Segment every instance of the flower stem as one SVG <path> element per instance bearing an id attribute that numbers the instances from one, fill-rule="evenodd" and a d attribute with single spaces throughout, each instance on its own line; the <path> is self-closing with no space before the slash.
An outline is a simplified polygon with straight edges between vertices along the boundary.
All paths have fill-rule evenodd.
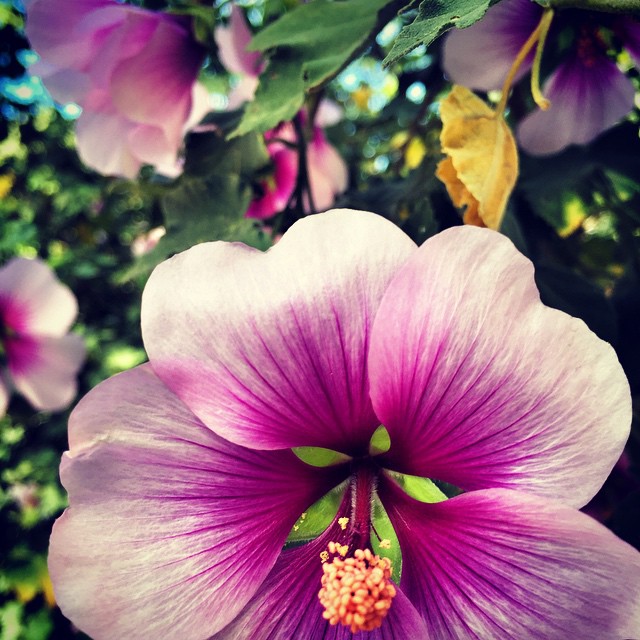
<path id="1" fill-rule="evenodd" d="M 536 28 L 529 37 L 518 53 L 511 67 L 503 84 L 501 98 L 496 109 L 496 116 L 501 116 L 504 112 L 511 87 L 516 74 L 533 47 L 541 38 L 543 34 L 545 39 L 548 31 L 553 14 L 553 9 L 545 9 L 542 17 Z"/>
<path id="2" fill-rule="evenodd" d="M 547 110 L 551 104 L 543 95 L 540 88 L 540 72 L 541 60 L 544 46 L 554 14 L 553 9 L 546 9 L 540 22 L 538 28 L 540 29 L 537 47 L 532 68 L 531 83 L 531 90 L 533 98 L 537 105 L 543 110 Z"/>

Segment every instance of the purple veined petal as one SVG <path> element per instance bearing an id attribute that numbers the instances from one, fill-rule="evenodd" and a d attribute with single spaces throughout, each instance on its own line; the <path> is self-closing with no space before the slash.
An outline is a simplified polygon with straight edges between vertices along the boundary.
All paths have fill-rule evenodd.
<path id="1" fill-rule="evenodd" d="M 0 271 L 0 317 L 3 323 L 13 331 L 20 334 L 59 337 L 66 334 L 76 317 L 78 310 L 76 298 L 69 288 L 58 280 L 50 267 L 40 259 L 13 258 Z"/>
<path id="2" fill-rule="evenodd" d="M 298 155 L 296 151 L 279 143 L 272 143 L 267 145 L 273 166 L 273 178 L 263 180 L 261 184 L 262 195 L 253 199 L 244 215 L 249 218 L 264 219 L 269 218 L 283 210 L 288 203 L 295 189 L 298 173 Z"/>
<path id="3" fill-rule="evenodd" d="M 386 464 L 402 472 L 443 480 L 465 489 L 512 488 L 555 499 L 576 507 L 583 506 L 597 492 L 622 452 L 630 430 L 631 406 L 628 382 L 612 348 L 594 335 L 582 321 L 542 305 L 534 282 L 532 265 L 501 233 L 467 226 L 447 230 L 428 240 L 398 272 L 381 303 L 372 332 L 369 362 L 372 401 L 377 415 L 390 433 L 391 445 Z"/>
<path id="4" fill-rule="evenodd" d="M 8 366 L 14 386 L 29 402 L 37 410 L 56 411 L 66 408 L 73 400 L 77 393 L 76 377 L 85 359 L 86 349 L 81 336 L 70 334 L 62 337 L 15 337 L 4 340 L 7 353 Z"/>
<path id="5" fill-rule="evenodd" d="M 261 53 L 247 51 L 247 46 L 252 38 L 252 34 L 247 24 L 242 10 L 235 4 L 231 8 L 230 20 L 228 26 L 217 26 L 213 35 L 218 48 L 218 55 L 225 68 L 232 73 L 254 77 L 259 75 L 261 68 Z"/>
<path id="6" fill-rule="evenodd" d="M 414 243 L 393 224 L 374 214 L 359 211 L 335 210 L 296 222 L 268 252 L 262 253 L 240 244 L 219 242 L 199 245 L 158 266 L 147 283 L 142 302 L 142 330 L 146 349 L 155 372 L 205 424 L 230 441 L 261 449 L 307 446 L 325 447 L 349 454 L 366 452 L 371 434 L 380 425 L 371 407 L 366 359 L 371 327 L 378 304 L 392 276 L 415 249 Z"/>
<path id="7" fill-rule="evenodd" d="M 562 640 L 573 638 L 634 639 L 640 627 L 640 553 L 590 517 L 569 507 L 524 493 L 502 489 L 475 491 L 435 504 L 420 503 L 407 496 L 395 483 L 386 479 L 381 484 L 380 495 L 397 534 L 402 549 L 403 567 L 400 587 L 424 618 L 431 634 L 440 640 L 499 638 L 503 640 Z"/>
<path id="8" fill-rule="evenodd" d="M 545 83 L 543 93 L 550 101 L 551 105 L 547 111 L 538 110 L 525 117 L 517 128 L 517 138 L 522 148 L 528 153 L 541 156 L 554 154 L 572 144 L 587 144 L 627 115 L 633 108 L 635 91 L 631 82 L 604 53 L 597 53 L 588 59 L 588 64 L 577 54 L 573 54 L 562 63 Z"/>
<path id="9" fill-rule="evenodd" d="M 543 11 L 542 7 L 530 0 L 503 0 L 498 4 L 491 7 L 480 21 L 465 29 L 452 29 L 445 39 L 443 49 L 443 67 L 445 72 L 453 82 L 475 89 L 487 91 L 501 88 L 509 70 L 518 53 L 538 24 Z M 516 79 L 521 77 L 529 70 L 535 53 L 531 52 L 517 73 Z"/>
<path id="10" fill-rule="evenodd" d="M 99 53 L 93 60 L 87 71 L 89 75 L 94 89 L 99 89 L 108 95 L 108 103 L 112 102 L 112 90 L 110 84 L 114 70 L 121 64 L 126 64 L 140 54 L 150 43 L 164 19 L 163 14 L 142 9 L 128 5 L 118 5 L 124 13 L 124 18 L 117 28 L 110 31 L 107 38 L 102 42 Z M 91 108 L 92 104 L 82 104 L 83 107 Z M 92 25 L 87 21 L 87 29 Z"/>
<path id="11" fill-rule="evenodd" d="M 95 640 L 119 638 L 208 638 L 230 622 L 248 602 L 270 571 L 291 528 L 302 512 L 341 479 L 338 469 L 317 469 L 300 462 L 290 451 L 258 452 L 231 445 L 203 426 L 159 380 L 147 364 L 107 380 L 87 395 L 73 412 L 70 421 L 70 450 L 62 460 L 61 479 L 69 493 L 70 507 L 54 525 L 49 554 L 49 568 L 57 600 L 66 616 Z"/>
<path id="12" fill-rule="evenodd" d="M 119 63 L 113 70 L 110 81 L 110 91 L 113 103 L 120 112 L 130 119 L 143 124 L 161 126 L 169 139 L 181 135 L 192 108 L 192 92 L 199 70 L 204 58 L 204 50 L 193 39 L 186 26 L 172 16 L 161 14 L 163 19 L 159 20 L 155 31 L 138 54 Z"/>
<path id="13" fill-rule="evenodd" d="M 349 514 L 349 504 L 343 504 L 333 522 L 321 536 L 306 544 L 283 551 L 270 574 L 244 609 L 233 621 L 210 640 L 246 640 L 250 638 L 281 640 L 296 638 L 307 640 L 395 640 L 403 639 L 428 640 L 430 636 L 423 620 L 399 588 L 388 614 L 379 628 L 373 631 L 353 634 L 348 628 L 340 624 L 332 626 L 322 616 L 323 608 L 317 597 L 321 587 L 322 565 L 320 555 L 332 540 L 338 540 L 341 533 L 338 518 Z"/>
<path id="14" fill-rule="evenodd" d="M 348 183 L 348 169 L 345 162 L 337 151 L 327 140 L 323 132 L 319 127 L 315 127 L 313 138 L 307 148 L 307 158 L 308 178 L 315 209 L 319 211 L 328 209 L 334 202 L 336 195 L 346 190 Z"/>
<path id="15" fill-rule="evenodd" d="M 77 121 L 76 132 L 77 150 L 82 161 L 89 167 L 104 175 L 122 176 L 131 179 L 135 178 L 143 162 L 133 154 L 129 144 L 129 134 L 139 125 L 128 120 L 113 110 L 103 112 L 85 110 Z"/>

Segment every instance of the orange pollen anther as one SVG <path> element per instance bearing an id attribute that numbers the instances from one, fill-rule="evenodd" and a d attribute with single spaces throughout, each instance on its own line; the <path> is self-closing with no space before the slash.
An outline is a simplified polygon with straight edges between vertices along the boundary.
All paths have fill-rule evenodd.
<path id="1" fill-rule="evenodd" d="M 392 569 L 390 560 L 373 554 L 370 549 L 357 549 L 351 558 L 334 557 L 332 562 L 324 562 L 320 589 L 318 597 L 325 610 L 322 615 L 332 626 L 340 623 L 349 627 L 352 633 L 363 631 L 371 631 L 380 627 L 389 610 L 396 591 L 395 585 L 391 582 Z"/>

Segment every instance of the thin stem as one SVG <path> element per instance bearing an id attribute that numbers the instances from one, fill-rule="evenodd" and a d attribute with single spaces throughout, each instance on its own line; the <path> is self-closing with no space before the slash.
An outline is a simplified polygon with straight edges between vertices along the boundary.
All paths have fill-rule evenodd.
<path id="1" fill-rule="evenodd" d="M 546 9 L 540 22 L 540 32 L 532 69 L 531 82 L 531 89 L 533 98 L 537 105 L 543 110 L 547 110 L 550 105 L 550 101 L 544 97 L 540 88 L 540 72 L 541 60 L 544 46 L 554 14 L 553 9 Z"/>
<path id="2" fill-rule="evenodd" d="M 502 91 L 502 95 L 499 103 L 496 109 L 496 116 L 501 116 L 505 110 L 508 97 L 514 78 L 522 64 L 533 47 L 539 40 L 543 28 L 547 19 L 547 14 L 550 10 L 546 9 L 539 23 L 518 53 L 503 84 Z"/>

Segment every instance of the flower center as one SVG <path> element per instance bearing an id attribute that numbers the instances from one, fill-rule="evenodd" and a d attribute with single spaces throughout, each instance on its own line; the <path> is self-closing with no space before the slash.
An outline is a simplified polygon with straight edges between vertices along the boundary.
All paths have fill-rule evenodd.
<path id="1" fill-rule="evenodd" d="M 390 561 L 373 554 L 370 549 L 356 549 L 350 557 L 342 557 L 348 553 L 347 546 L 331 542 L 328 547 L 329 553 L 336 554 L 331 562 L 324 562 L 320 589 L 318 597 L 325 610 L 322 615 L 332 626 L 340 623 L 349 627 L 354 634 L 360 631 L 371 631 L 380 627 L 391 606 L 392 600 L 396 594 L 396 588 L 391 581 L 392 569 Z"/>

